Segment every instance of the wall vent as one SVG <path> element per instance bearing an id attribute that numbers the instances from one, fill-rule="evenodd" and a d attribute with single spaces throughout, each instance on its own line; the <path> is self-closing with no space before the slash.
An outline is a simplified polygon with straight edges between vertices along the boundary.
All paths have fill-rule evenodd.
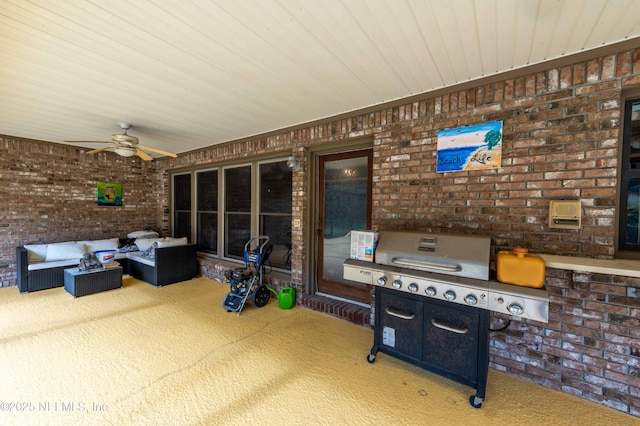
<path id="1" fill-rule="evenodd" d="M 581 200 L 551 200 L 549 207 L 549 228 L 572 229 L 581 229 Z"/>

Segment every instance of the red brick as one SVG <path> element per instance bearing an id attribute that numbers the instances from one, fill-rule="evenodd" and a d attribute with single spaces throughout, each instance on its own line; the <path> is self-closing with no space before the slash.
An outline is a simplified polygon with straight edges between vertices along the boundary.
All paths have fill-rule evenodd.
<path id="1" fill-rule="evenodd" d="M 640 74 L 640 49 L 636 49 L 631 52 L 633 52 L 632 59 L 632 73 L 635 74 Z"/>

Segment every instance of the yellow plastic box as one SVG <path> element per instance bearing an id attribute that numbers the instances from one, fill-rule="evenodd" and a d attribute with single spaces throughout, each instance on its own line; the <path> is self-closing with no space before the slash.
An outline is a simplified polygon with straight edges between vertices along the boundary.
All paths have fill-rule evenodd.
<path id="1" fill-rule="evenodd" d="M 497 258 L 497 280 L 503 283 L 529 287 L 536 288 L 540 288 L 544 286 L 545 276 L 545 262 L 541 257 L 528 253 L 528 249 L 520 247 L 516 247 L 513 251 L 499 251 Z"/>

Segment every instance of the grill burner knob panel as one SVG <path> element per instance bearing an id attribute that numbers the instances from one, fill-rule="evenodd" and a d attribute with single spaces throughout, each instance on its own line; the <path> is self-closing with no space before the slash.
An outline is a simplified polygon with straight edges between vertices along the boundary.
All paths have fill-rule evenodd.
<path id="1" fill-rule="evenodd" d="M 514 315 L 515 315 L 519 316 L 523 314 L 524 310 L 524 309 L 520 304 L 516 303 L 513 303 L 508 306 L 508 311 Z"/>
<path id="2" fill-rule="evenodd" d="M 370 281 L 374 286 L 384 288 L 402 293 L 417 295 L 430 299 L 435 299 L 470 307 L 488 309 L 489 299 L 487 292 L 487 288 L 483 286 L 484 281 L 476 281 L 455 280 L 434 274 L 406 274 L 394 268 L 390 270 L 374 270 Z M 509 314 L 507 308 L 510 303 L 518 302 L 527 310 L 525 305 L 514 299 L 506 299 L 501 306 L 501 313 Z M 497 304 L 496 300 L 492 299 L 494 304 Z"/>
<path id="3" fill-rule="evenodd" d="M 507 315 L 547 323 L 549 315 L 549 297 L 546 290 L 505 284 L 497 281 L 485 281 L 471 278 L 446 276 L 441 274 L 401 268 L 395 266 L 366 263 L 348 259 L 345 263 L 344 270 L 345 278 L 408 295 L 422 296 L 425 300 L 432 299 L 456 304 L 472 308 L 480 308 Z M 397 280 L 396 286 L 391 285 Z M 417 289 L 410 284 L 416 284 Z M 474 298 L 468 298 L 471 294 Z"/>

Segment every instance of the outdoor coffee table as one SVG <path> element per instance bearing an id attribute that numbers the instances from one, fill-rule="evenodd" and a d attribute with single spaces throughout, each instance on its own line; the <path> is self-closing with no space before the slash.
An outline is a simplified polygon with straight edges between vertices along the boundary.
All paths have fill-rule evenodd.
<path id="1" fill-rule="evenodd" d="M 103 268 L 86 271 L 82 271 L 77 268 L 64 269 L 64 285 L 65 291 L 69 292 L 73 297 L 77 297 L 122 287 L 122 279 L 123 267 Z"/>

